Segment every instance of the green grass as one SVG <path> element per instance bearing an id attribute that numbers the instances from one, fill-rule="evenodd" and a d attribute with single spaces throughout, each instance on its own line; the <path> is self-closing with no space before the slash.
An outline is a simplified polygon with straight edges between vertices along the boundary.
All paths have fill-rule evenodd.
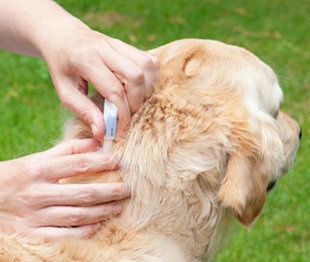
<path id="1" fill-rule="evenodd" d="M 232 1 L 224 0 L 199 1 L 195 0 L 176 0 L 172 1 L 162 0 L 136 0 L 131 1 L 117 0 L 92 0 L 86 1 L 64 0 L 58 2 L 92 27 L 114 37 L 119 38 L 140 48 L 147 49 L 155 47 L 176 39 L 193 37 L 216 39 L 248 48 L 273 67 L 278 75 L 285 94 L 283 108 L 293 116 L 302 126 L 303 136 L 300 149 L 293 168 L 287 176 L 280 180 L 276 188 L 269 196 L 264 211 L 250 232 L 237 225 L 236 229 L 229 242 L 214 261 L 309 261 L 310 253 L 310 181 L 309 147 L 310 125 L 309 119 L 310 97 L 309 75 L 310 59 L 309 45 L 310 41 L 309 19 L 310 7 L 308 0 L 291 1 L 287 0 L 255 0 L 251 1 L 239 0 Z M 43 62 L 32 58 L 27 58 L 0 52 L 0 106 L 1 110 L 0 121 L 1 132 L 0 143 L 0 160 L 12 158 L 48 148 L 59 137 L 65 111 L 60 105 Z"/>

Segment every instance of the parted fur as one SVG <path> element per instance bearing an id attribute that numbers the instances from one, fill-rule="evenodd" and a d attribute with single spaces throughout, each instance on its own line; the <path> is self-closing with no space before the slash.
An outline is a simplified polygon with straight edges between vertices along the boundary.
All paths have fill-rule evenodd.
<path id="1" fill-rule="evenodd" d="M 217 246 L 225 236 L 224 221 L 230 221 L 234 215 L 245 227 L 250 227 L 261 211 L 265 202 L 267 185 L 284 174 L 292 163 L 297 149 L 299 128 L 296 122 L 279 110 L 282 94 L 276 76 L 270 68 L 251 53 L 241 48 L 210 40 L 186 39 L 177 41 L 150 51 L 159 58 L 161 69 L 161 77 L 152 96 L 133 117 L 130 127 L 121 140 L 114 144 L 115 157 L 120 163 L 120 170 L 97 175 L 81 177 L 74 182 L 103 182 L 124 180 L 130 185 L 132 192 L 131 198 L 123 202 L 124 209 L 121 215 L 104 223 L 101 230 L 90 240 L 78 240 L 66 239 L 51 243 L 47 243 L 14 236 L 0 235 L 0 261 L 98 261 L 121 262 L 130 261 L 149 262 L 154 261 L 169 262 L 173 261 L 186 262 L 200 261 L 205 253 L 206 259 L 210 259 Z M 78 119 L 74 119 L 66 127 L 64 139 L 92 137 L 90 129 Z M 94 99 L 99 107 L 103 108 L 103 99 L 97 94 Z"/>

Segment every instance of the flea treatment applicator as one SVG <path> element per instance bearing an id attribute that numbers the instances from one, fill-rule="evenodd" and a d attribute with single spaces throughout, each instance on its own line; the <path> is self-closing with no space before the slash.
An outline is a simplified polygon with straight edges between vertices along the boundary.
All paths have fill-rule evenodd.
<path id="1" fill-rule="evenodd" d="M 103 152 L 107 152 L 110 151 L 113 143 L 113 139 L 114 139 L 116 134 L 117 120 L 117 109 L 115 105 L 111 103 L 106 99 L 105 98 L 103 113 L 105 128 L 105 132 L 103 146 Z"/>

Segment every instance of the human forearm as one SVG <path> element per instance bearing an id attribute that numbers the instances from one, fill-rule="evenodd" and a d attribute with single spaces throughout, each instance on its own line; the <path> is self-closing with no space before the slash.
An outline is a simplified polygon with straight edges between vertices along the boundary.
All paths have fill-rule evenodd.
<path id="1" fill-rule="evenodd" d="M 69 27 L 77 25 L 85 28 L 86 26 L 51 0 L 2 0 L 0 3 L 0 48 L 6 50 L 17 53 L 27 55 L 38 57 L 43 57 L 42 53 L 45 45 L 52 41 L 53 38 L 61 31 L 63 26 Z"/>

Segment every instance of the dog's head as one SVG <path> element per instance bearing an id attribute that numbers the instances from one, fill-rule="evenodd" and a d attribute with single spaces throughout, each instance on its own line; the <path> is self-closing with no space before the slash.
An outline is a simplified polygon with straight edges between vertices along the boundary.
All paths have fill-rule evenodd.
<path id="1" fill-rule="evenodd" d="M 263 208 L 268 186 L 285 174 L 292 163 L 298 147 L 300 130 L 298 124 L 286 114 L 279 110 L 282 99 L 282 92 L 275 74 L 272 69 L 247 50 L 214 41 L 204 40 L 181 40 L 150 51 L 160 58 L 162 75 L 158 89 L 171 88 L 171 101 L 180 113 L 182 111 L 192 116 L 184 117 L 182 125 L 186 132 L 176 132 L 179 150 L 176 154 L 180 155 L 176 158 L 185 157 L 181 162 L 172 164 L 181 171 L 188 170 L 193 166 L 202 167 L 205 162 L 205 170 L 197 170 L 197 180 L 201 172 L 224 169 L 224 176 L 220 178 L 217 196 L 222 206 L 232 209 L 234 216 L 246 227 L 250 226 Z M 223 159 L 214 159 L 215 155 Z M 209 184 L 213 178 L 208 177 Z M 213 167 L 209 160 L 214 161 Z M 210 159 L 200 159 L 204 156 Z M 209 176 L 215 175 L 210 171 Z"/>

